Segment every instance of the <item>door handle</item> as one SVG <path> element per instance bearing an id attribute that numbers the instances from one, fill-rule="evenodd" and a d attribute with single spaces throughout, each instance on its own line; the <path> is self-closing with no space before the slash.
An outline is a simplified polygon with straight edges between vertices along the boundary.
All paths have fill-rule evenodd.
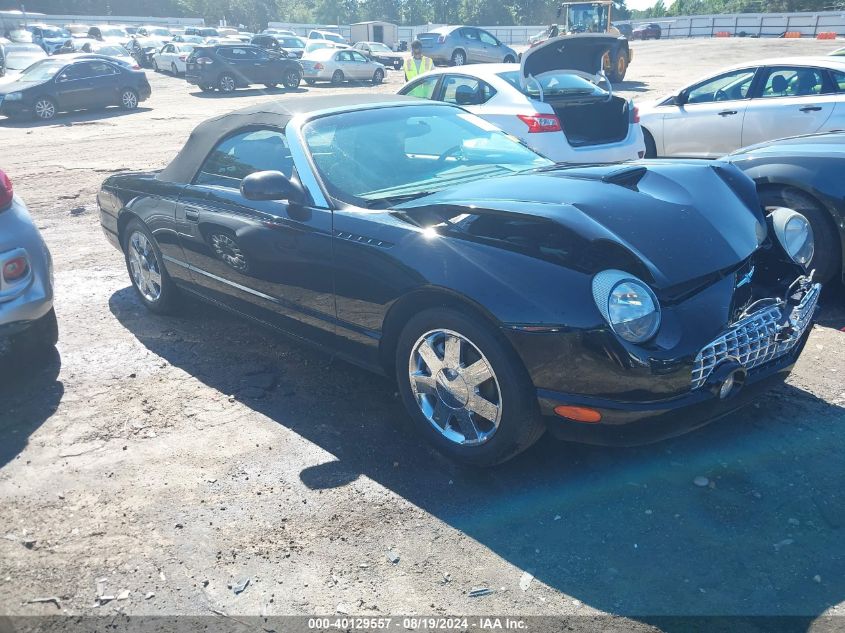
<path id="1" fill-rule="evenodd" d="M 821 106 L 805 106 L 800 108 L 801 113 L 802 112 L 811 112 L 823 110 Z"/>
<path id="2" fill-rule="evenodd" d="M 735 115 L 739 112 L 735 110 L 726 110 L 719 112 L 718 115 L 723 117 L 728 116 Z"/>
<path id="3" fill-rule="evenodd" d="M 199 210 L 191 208 L 185 208 L 185 216 L 187 220 L 198 221 L 199 217 Z"/>

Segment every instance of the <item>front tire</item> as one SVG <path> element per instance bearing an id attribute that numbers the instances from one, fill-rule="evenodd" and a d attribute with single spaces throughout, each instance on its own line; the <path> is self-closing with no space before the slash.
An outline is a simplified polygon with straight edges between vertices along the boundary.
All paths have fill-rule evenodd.
<path id="1" fill-rule="evenodd" d="M 491 466 L 510 459 L 536 442 L 546 429 L 540 416 L 532 384 L 520 361 L 494 328 L 458 310 L 435 308 L 420 312 L 408 322 L 399 337 L 395 358 L 397 382 L 402 400 L 418 431 L 441 452 L 457 462 L 478 466 Z"/>
<path id="2" fill-rule="evenodd" d="M 302 80 L 302 76 L 300 72 L 294 69 L 287 71 L 284 77 L 283 83 L 286 89 L 291 90 L 297 89 L 300 85 Z"/>
<path id="3" fill-rule="evenodd" d="M 124 233 L 123 249 L 128 272 L 134 288 L 142 303 L 151 311 L 162 314 L 171 313 L 175 306 L 178 290 L 164 267 L 162 254 L 151 232 L 140 220 L 134 219 L 128 223 Z"/>
<path id="4" fill-rule="evenodd" d="M 760 199 L 764 207 L 785 207 L 796 211 L 804 215 L 811 225 L 815 242 L 814 256 L 807 268 L 816 270 L 815 279 L 823 284 L 841 275 L 842 266 L 841 255 L 841 247 L 838 242 L 838 232 L 831 216 L 825 207 L 814 198 L 800 190 L 792 187 L 766 187 L 759 190 Z"/>
<path id="5" fill-rule="evenodd" d="M 179 72 L 177 67 L 174 62 L 171 65 L 171 75 L 175 77 L 179 75 Z"/>
<path id="6" fill-rule="evenodd" d="M 503 63 L 514 63 L 517 61 L 516 60 L 513 56 L 509 55 L 504 58 Z"/>
<path id="7" fill-rule="evenodd" d="M 156 59 L 153 59 L 152 66 L 155 73 L 157 73 L 161 72 L 160 67 L 159 67 Z"/>
<path id="8" fill-rule="evenodd" d="M 44 121 L 48 121 L 54 119 L 57 113 L 57 106 L 55 101 L 48 97 L 40 97 L 35 101 L 33 112 L 36 119 Z"/>

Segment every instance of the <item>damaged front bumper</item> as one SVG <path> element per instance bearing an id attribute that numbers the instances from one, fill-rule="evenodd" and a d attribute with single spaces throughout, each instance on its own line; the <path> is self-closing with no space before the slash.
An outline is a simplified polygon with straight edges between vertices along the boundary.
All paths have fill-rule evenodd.
<path id="1" fill-rule="evenodd" d="M 644 444 L 685 433 L 730 413 L 756 399 L 769 388 L 787 377 L 805 344 L 811 327 L 821 291 L 821 285 L 813 282 L 812 274 L 798 278 L 790 287 L 785 298 L 774 298 L 755 302 L 732 324 L 698 353 L 692 367 L 690 390 L 682 396 L 647 402 L 625 402 L 537 389 L 541 412 L 548 417 L 550 431 L 559 438 L 593 444 L 614 445 L 631 445 Z M 586 407 L 597 411 L 602 415 L 599 423 L 581 423 L 555 416 L 554 409 L 560 405 Z"/>

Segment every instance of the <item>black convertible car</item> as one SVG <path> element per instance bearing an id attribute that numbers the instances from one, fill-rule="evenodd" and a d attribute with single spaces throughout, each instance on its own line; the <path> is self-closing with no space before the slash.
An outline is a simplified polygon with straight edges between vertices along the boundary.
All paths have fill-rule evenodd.
<path id="1" fill-rule="evenodd" d="M 485 465 L 501 462 L 533 444 L 548 426 L 559 437 L 599 443 L 637 443 L 684 432 L 730 411 L 787 374 L 806 341 L 821 287 L 805 271 L 813 249 L 812 231 L 799 213 L 782 208 L 765 217 L 752 181 L 728 163 L 671 162 L 563 169 L 461 108 L 409 98 L 360 95 L 279 100 L 224 115 L 198 126 L 178 156 L 161 172 L 119 174 L 106 179 L 98 196 L 104 234 L 125 253 L 129 274 L 141 300 L 153 311 L 166 312 L 182 289 L 311 342 L 370 369 L 396 377 L 403 402 L 421 432 L 445 453 L 462 462 Z"/>
<path id="2" fill-rule="evenodd" d="M 815 254 L 809 266 L 816 271 L 815 278 L 823 283 L 840 278 L 845 282 L 845 163 L 845 131 L 787 138 L 745 148 L 723 158 L 740 168 L 756 182 L 762 203 L 768 208 L 785 207 L 799 211 L 810 222 L 815 240 Z"/>

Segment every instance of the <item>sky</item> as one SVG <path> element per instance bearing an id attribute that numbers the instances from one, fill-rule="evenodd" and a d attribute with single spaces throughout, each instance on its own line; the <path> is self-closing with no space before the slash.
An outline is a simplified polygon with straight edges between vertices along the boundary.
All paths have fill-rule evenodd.
<path id="1" fill-rule="evenodd" d="M 649 8 L 655 4 L 656 0 L 626 0 L 626 6 L 630 9 L 643 10 Z M 664 0 L 666 7 L 670 6 L 674 0 Z"/>

